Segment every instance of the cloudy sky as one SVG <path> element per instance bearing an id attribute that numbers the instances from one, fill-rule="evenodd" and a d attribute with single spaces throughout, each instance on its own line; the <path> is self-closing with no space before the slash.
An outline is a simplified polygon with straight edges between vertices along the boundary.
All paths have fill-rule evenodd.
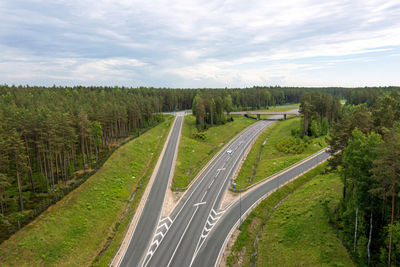
<path id="1" fill-rule="evenodd" d="M 211 1 L 173 0 L 83 0 L 79 1 L 43 0 L 1 0 L 0 8 L 0 84 L 59 85 L 102 85 L 172 87 L 244 87 L 256 85 L 305 86 L 355 86 L 400 85 L 400 1 L 356 0 L 331 1 L 311 0 L 278 1 L 268 0 L 215 0 Z"/>

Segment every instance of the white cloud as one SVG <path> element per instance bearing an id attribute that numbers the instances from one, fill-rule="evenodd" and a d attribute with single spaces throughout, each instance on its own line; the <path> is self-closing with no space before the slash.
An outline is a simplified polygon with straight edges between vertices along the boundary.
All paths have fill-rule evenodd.
<path id="1" fill-rule="evenodd" d="M 397 1 L 379 0 L 340 0 L 328 2 L 313 0 L 268 1 L 248 0 L 219 0 L 206 2 L 198 0 L 172 0 L 168 1 L 120 0 L 50 1 L 34 1 L 0 2 L 0 41 L 2 52 L 0 59 L 0 81 L 27 82 L 31 79 L 43 81 L 47 80 L 73 83 L 75 81 L 87 84 L 116 82 L 125 85 L 138 80 L 146 84 L 157 86 L 174 86 L 178 84 L 188 84 L 210 86 L 219 85 L 246 86 L 279 80 L 283 83 L 309 80 L 309 85 L 325 84 L 334 81 L 332 69 L 340 64 L 356 65 L 360 62 L 379 62 L 379 58 L 393 58 L 392 68 L 400 47 L 400 6 Z M 325 73 L 325 82 L 310 78 L 316 70 Z M 387 80 L 400 82 L 398 78 L 386 76 L 381 81 Z M 372 67 L 364 70 L 365 76 L 374 71 Z M 352 78 L 342 83 L 355 82 Z"/>

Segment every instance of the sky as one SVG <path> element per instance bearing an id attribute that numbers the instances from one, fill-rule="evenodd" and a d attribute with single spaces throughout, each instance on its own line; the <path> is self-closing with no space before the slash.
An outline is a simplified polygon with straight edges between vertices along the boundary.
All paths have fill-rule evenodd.
<path id="1" fill-rule="evenodd" d="M 310 0 L 276 1 L 268 0 L 215 0 L 211 1 L 173 0 L 83 0 L 79 1 L 43 0 L 1 0 L 0 8 L 0 84 L 59 86 L 90 85 L 139 87 L 202 88 L 269 86 L 333 86 L 352 87 L 400 85 L 400 0 L 348 0 L 332 1 Z"/>

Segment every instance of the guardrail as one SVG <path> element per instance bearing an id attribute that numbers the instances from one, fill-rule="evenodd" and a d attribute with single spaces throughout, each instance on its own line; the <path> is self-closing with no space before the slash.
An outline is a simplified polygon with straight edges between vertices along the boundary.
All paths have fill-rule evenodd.
<path id="1" fill-rule="evenodd" d="M 328 147 L 326 147 L 322 149 L 307 157 L 302 160 L 291 165 L 261 180 L 251 185 L 241 189 L 233 188 L 233 184 L 231 184 L 231 186 L 229 189 L 230 191 L 235 192 L 243 192 L 251 188 L 268 180 L 275 176 L 279 175 L 284 172 L 291 168 L 296 167 L 294 166 L 300 165 L 310 159 L 322 153 L 323 152 L 328 150 Z"/>

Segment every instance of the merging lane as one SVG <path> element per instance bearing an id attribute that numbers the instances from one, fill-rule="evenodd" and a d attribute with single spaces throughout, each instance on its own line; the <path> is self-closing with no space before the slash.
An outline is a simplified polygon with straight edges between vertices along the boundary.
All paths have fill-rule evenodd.
<path id="1" fill-rule="evenodd" d="M 219 208 L 223 197 L 246 152 L 260 133 L 274 121 L 270 119 L 277 119 L 283 116 L 271 116 L 268 121 L 259 121 L 250 126 L 239 135 L 214 159 L 183 196 L 179 203 L 168 217 L 161 218 L 160 216 L 178 142 L 183 116 L 178 116 L 175 124 L 163 158 L 141 215 L 120 265 L 125 266 L 213 266 L 218 264 L 227 239 L 239 222 L 240 216 L 249 211 L 262 199 L 280 186 L 327 159 L 330 155 L 325 152 L 309 159 L 281 174 L 276 176 L 254 188 L 249 193 L 243 193 L 240 203 L 236 201 L 223 211 Z"/>
<path id="2" fill-rule="evenodd" d="M 324 152 L 317 156 L 309 159 L 286 172 L 279 175 L 255 188 L 248 193 L 243 195 L 240 202 L 238 200 L 224 211 L 224 215 L 221 220 L 212 231 L 209 237 L 201 249 L 198 253 L 196 258 L 191 266 L 216 266 L 221 258 L 226 242 L 230 235 L 232 229 L 240 223 L 240 216 L 249 211 L 261 200 L 268 194 L 272 192 L 278 188 L 283 184 L 298 176 L 319 164 L 329 158 L 331 154 Z"/>
<path id="3" fill-rule="evenodd" d="M 183 116 L 178 115 L 173 128 L 163 157 L 154 181 L 152 185 L 144 207 L 142 211 L 127 249 L 123 253 L 123 258 L 116 266 L 138 266 L 149 245 L 150 240 L 157 226 L 163 205 L 164 199 L 170 176 L 176 151 L 179 138 L 179 136 L 183 121 Z"/>
<path id="4" fill-rule="evenodd" d="M 159 225 L 167 221 L 169 222 L 168 226 L 160 227 L 160 232 L 156 232 L 152 240 L 152 244 L 147 253 L 144 261 L 140 262 L 139 266 L 190 266 L 194 262 L 213 228 L 225 212 L 219 210 L 220 203 L 225 192 L 246 151 L 255 139 L 273 121 L 259 121 L 248 128 L 232 141 L 228 147 L 220 154 L 213 161 L 204 172 L 190 188 L 178 205 L 173 211 L 169 217 L 161 219 Z"/>

